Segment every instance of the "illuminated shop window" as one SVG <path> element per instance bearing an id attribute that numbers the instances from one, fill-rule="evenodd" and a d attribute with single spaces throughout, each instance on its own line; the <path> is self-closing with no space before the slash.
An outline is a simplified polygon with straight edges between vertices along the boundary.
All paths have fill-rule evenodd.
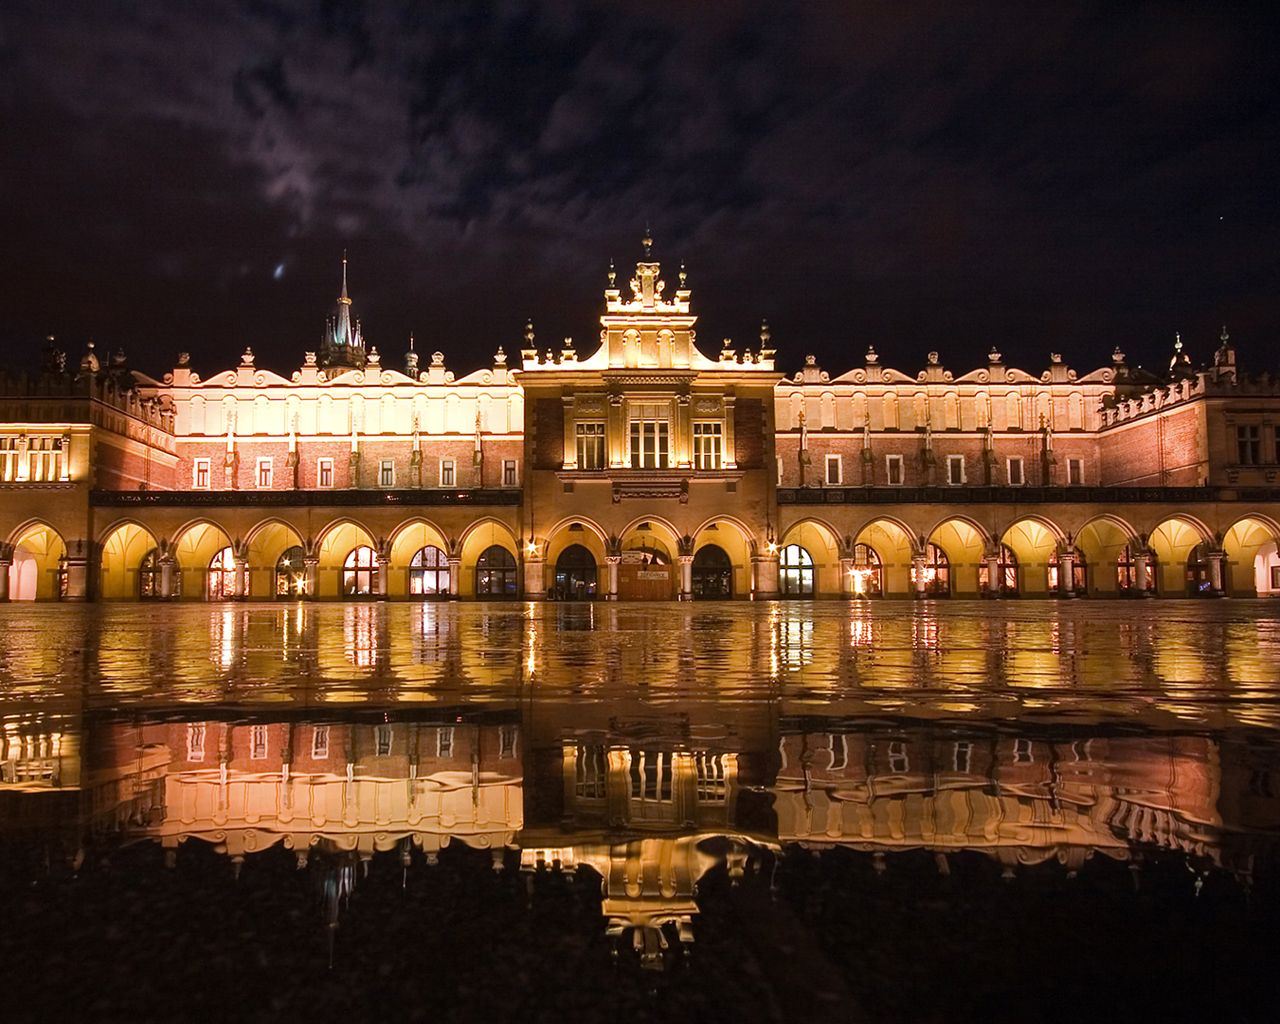
<path id="1" fill-rule="evenodd" d="M 865 544 L 856 544 L 853 549 L 852 580 L 852 592 L 858 596 L 880 596 L 883 592 L 883 568 L 880 556 L 874 548 Z"/>
<path id="2" fill-rule="evenodd" d="M 950 597 L 950 580 L 949 561 L 944 551 L 937 545 L 931 543 L 926 546 L 924 565 L 920 569 L 923 575 L 925 595 L 937 597 Z M 916 566 L 913 561 L 912 574 L 913 585 L 918 583 Z"/>
<path id="3" fill-rule="evenodd" d="M 812 597 L 815 591 L 815 572 L 813 560 L 808 551 L 799 545 L 792 544 L 784 546 L 780 554 L 779 566 L 781 589 L 784 596 L 793 597 Z"/>
<path id="4" fill-rule="evenodd" d="M 444 551 L 434 546 L 426 546 L 417 550 L 411 560 L 410 567 L 409 585 L 410 594 L 417 596 L 431 597 L 448 595 L 450 591 L 450 572 L 447 556 Z"/>
<path id="5" fill-rule="evenodd" d="M 235 596 L 235 567 L 233 550 L 228 545 L 214 555 L 208 567 L 206 590 L 207 599 L 211 601 L 229 600 Z"/>
<path id="6" fill-rule="evenodd" d="M 343 564 L 342 587 L 343 596 L 363 596 L 373 594 L 377 570 L 376 555 L 372 548 L 362 545 L 352 550 L 347 556 Z"/>
<path id="7" fill-rule="evenodd" d="M 1019 593 L 1019 564 L 1015 552 L 1007 545 L 1001 543 L 997 563 L 997 578 L 1000 594 L 1015 595 Z M 984 560 L 979 569 L 979 589 L 989 591 L 993 589 L 988 570 L 988 563 Z"/>
<path id="8" fill-rule="evenodd" d="M 305 553 L 301 546 L 295 545 L 285 550 L 277 561 L 275 568 L 275 593 L 277 597 L 294 598 L 303 596 L 306 591 L 306 572 L 304 559 Z"/>
<path id="9" fill-rule="evenodd" d="M 1072 577 L 1071 589 L 1074 593 L 1081 594 L 1087 593 L 1087 563 L 1081 549 L 1077 547 L 1073 552 Z M 1058 591 L 1061 585 L 1060 562 L 1056 549 L 1050 553 L 1048 563 L 1048 587 L 1050 591 Z"/>
<path id="10" fill-rule="evenodd" d="M 514 556 L 504 548 L 494 545 L 484 551 L 477 561 L 475 572 L 475 589 L 477 597 L 515 597 L 517 592 L 516 567 Z"/>

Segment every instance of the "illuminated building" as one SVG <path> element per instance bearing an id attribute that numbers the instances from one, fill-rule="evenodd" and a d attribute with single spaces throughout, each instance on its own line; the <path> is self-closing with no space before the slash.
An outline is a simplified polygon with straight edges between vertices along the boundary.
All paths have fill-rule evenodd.
<path id="1" fill-rule="evenodd" d="M 412 344 L 398 367 L 386 366 L 354 316 L 344 259 L 340 296 L 317 349 L 287 376 L 259 367 L 247 348 L 236 367 L 203 378 L 185 354 L 159 379 L 129 369 L 119 352 L 104 364 L 91 347 L 74 367 L 54 351 L 40 374 L 0 376 L 0 600 L 448 598 L 668 599 L 673 598 L 1268 595 L 1280 592 L 1280 380 L 1243 374 L 1225 329 L 1211 367 L 1196 370 L 1178 340 L 1167 374 L 1131 368 L 1118 350 L 1109 366 L 1079 375 L 1056 353 L 1038 375 L 1008 366 L 994 349 L 983 368 L 955 375 L 934 354 L 916 375 L 892 369 L 871 349 L 860 366 L 833 378 L 810 357 L 790 379 L 777 372 L 769 327 L 752 346 L 700 349 L 686 272 L 668 289 L 649 241 L 624 288 L 610 269 L 598 345 L 542 344 L 528 324 L 513 363 L 500 345 L 489 367 L 456 378 L 437 351 L 422 366 Z"/>

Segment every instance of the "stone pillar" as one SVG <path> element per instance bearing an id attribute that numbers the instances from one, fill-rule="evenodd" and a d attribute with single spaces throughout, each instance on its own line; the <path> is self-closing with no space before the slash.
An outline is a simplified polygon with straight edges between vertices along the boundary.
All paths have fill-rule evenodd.
<path id="1" fill-rule="evenodd" d="M 175 561 L 172 555 L 166 554 L 159 557 L 160 575 L 160 598 L 165 599 L 170 599 L 174 597 L 175 574 L 174 569 Z"/>
<path id="2" fill-rule="evenodd" d="M 91 565 L 88 553 L 90 547 L 86 542 L 77 541 L 68 544 L 68 554 L 65 561 L 66 583 L 66 595 L 64 599 L 68 601 L 84 601 L 89 599 Z"/>
<path id="3" fill-rule="evenodd" d="M 678 555 L 680 571 L 680 581 L 679 600 L 692 600 L 692 569 L 693 555 Z"/>
<path id="4" fill-rule="evenodd" d="M 994 554 L 985 556 L 985 561 L 988 577 L 988 593 L 990 597 L 997 598 L 1001 597 L 1002 583 L 1000 576 L 999 556 Z"/>
<path id="5" fill-rule="evenodd" d="M 0 556 L 0 602 L 7 602 L 9 599 L 11 558 L 6 554 Z"/>
<path id="6" fill-rule="evenodd" d="M 619 571 L 622 556 L 611 555 L 606 557 L 607 583 L 606 600 L 613 601 L 618 600 Z"/>
<path id="7" fill-rule="evenodd" d="M 755 583 L 754 598 L 759 599 L 774 599 L 778 597 L 779 564 L 778 554 L 775 552 L 770 554 L 758 555 L 752 557 Z"/>
<path id="8" fill-rule="evenodd" d="M 527 601 L 542 600 L 546 598 L 546 587 L 544 575 L 545 562 L 540 557 L 526 555 L 523 565 L 524 569 L 524 596 Z"/>
<path id="9" fill-rule="evenodd" d="M 303 560 L 304 568 L 304 575 L 303 598 L 314 601 L 318 596 L 318 569 L 319 559 L 315 556 L 304 556 Z"/>
<path id="10" fill-rule="evenodd" d="M 374 556 L 375 577 L 373 590 L 376 598 L 385 600 L 388 594 L 388 579 L 390 567 L 389 555 L 380 550 L 375 549 Z"/>
<path id="11" fill-rule="evenodd" d="M 447 557 L 449 569 L 449 596 L 452 600 L 460 595 L 460 584 L 462 561 L 460 556 L 454 555 L 450 555 Z"/>
<path id="12" fill-rule="evenodd" d="M 917 554 L 912 556 L 912 573 L 914 581 L 914 595 L 918 600 L 926 597 L 926 582 L 925 575 L 927 560 L 923 554 Z"/>
<path id="13" fill-rule="evenodd" d="M 1134 562 L 1136 578 L 1136 586 L 1138 594 L 1143 597 L 1151 597 L 1153 593 L 1148 589 L 1147 580 L 1149 557 L 1146 551 L 1139 551 L 1134 556 Z"/>
<path id="14" fill-rule="evenodd" d="M 1074 566 L 1074 551 L 1066 551 L 1059 556 L 1059 592 L 1062 597 L 1073 598 L 1077 596 L 1073 586 Z"/>
<path id="15" fill-rule="evenodd" d="M 248 598 L 250 589 L 249 582 L 247 557 L 241 553 L 233 554 L 234 576 L 233 595 L 235 599 L 240 600 Z"/>
<path id="16" fill-rule="evenodd" d="M 850 557 L 843 557 L 839 559 L 840 585 L 841 594 L 845 597 L 856 597 L 854 570 L 854 559 Z"/>
<path id="17" fill-rule="evenodd" d="M 1225 574 L 1224 569 L 1225 551 L 1210 551 L 1207 557 L 1210 573 L 1210 579 L 1213 595 L 1220 597 L 1225 596 Z"/>

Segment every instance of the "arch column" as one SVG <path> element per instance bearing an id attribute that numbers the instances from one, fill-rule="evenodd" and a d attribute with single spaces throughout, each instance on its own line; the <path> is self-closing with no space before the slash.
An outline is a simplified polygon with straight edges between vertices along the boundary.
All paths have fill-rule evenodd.
<path id="1" fill-rule="evenodd" d="M 449 554 L 447 558 L 449 570 L 449 597 L 455 600 L 460 594 L 460 580 L 462 565 L 462 560 L 460 555 Z"/>
<path id="2" fill-rule="evenodd" d="M 1207 557 L 1210 573 L 1210 580 L 1214 597 L 1225 597 L 1225 577 L 1224 566 L 1226 555 L 1224 550 L 1216 550 L 1208 553 Z"/>
<path id="3" fill-rule="evenodd" d="M 375 548 L 373 560 L 375 573 L 374 597 L 385 600 L 388 594 L 388 580 L 390 565 L 389 553 L 379 548 Z"/>
<path id="4" fill-rule="evenodd" d="M 914 580 L 914 598 L 919 599 L 925 598 L 927 582 L 925 578 L 927 559 L 924 554 L 914 554 L 912 558 L 912 573 Z"/>
<path id="5" fill-rule="evenodd" d="M 546 597 L 545 574 L 545 562 L 540 558 L 533 556 L 526 556 L 523 565 L 524 596 L 526 600 L 542 600 Z"/>
<path id="6" fill-rule="evenodd" d="M 167 553 L 159 557 L 161 598 L 166 600 L 174 598 L 175 571 L 174 573 L 175 559 L 171 554 Z"/>
<path id="7" fill-rule="evenodd" d="M 840 591 L 843 596 L 849 598 L 855 596 L 854 579 L 854 567 L 855 563 L 853 557 L 841 557 L 839 561 L 840 581 Z"/>
<path id="8" fill-rule="evenodd" d="M 1148 588 L 1148 576 L 1149 554 L 1145 549 L 1134 554 L 1134 563 L 1137 580 L 1137 587 L 1139 595 L 1143 597 L 1150 597 L 1154 595 Z"/>
<path id="9" fill-rule="evenodd" d="M 233 597 L 238 600 L 246 599 L 249 595 L 248 561 L 244 551 L 233 552 L 233 565 L 234 569 L 233 582 Z"/>
<path id="10" fill-rule="evenodd" d="M 1059 578 L 1058 583 L 1060 596 L 1067 598 L 1073 598 L 1077 597 L 1074 587 L 1074 567 L 1075 555 L 1073 550 L 1064 550 L 1059 557 Z"/>
<path id="11" fill-rule="evenodd" d="M 692 569 L 693 555 L 678 555 L 680 570 L 680 588 L 678 599 L 687 601 L 692 599 Z"/>
<path id="12" fill-rule="evenodd" d="M 304 592 L 303 597 L 308 600 L 315 600 L 318 594 L 318 572 L 319 558 L 314 555 L 305 555 L 303 559 L 304 569 Z"/>
<path id="13" fill-rule="evenodd" d="M 993 598 L 1000 598 L 1003 583 L 1000 572 L 1000 559 L 999 554 L 987 553 L 984 558 L 988 576 L 988 590 L 986 596 Z"/>
<path id="14" fill-rule="evenodd" d="M 619 570 L 622 556 L 610 555 L 606 557 L 607 583 L 606 600 L 613 601 L 618 600 Z"/>
<path id="15" fill-rule="evenodd" d="M 754 555 L 752 559 L 754 571 L 755 587 L 754 598 L 759 599 L 773 599 L 778 597 L 779 560 L 776 554 Z"/>
<path id="16" fill-rule="evenodd" d="M 12 558 L 9 551 L 0 553 L 0 602 L 9 602 L 9 597 L 10 570 L 12 563 Z"/>
<path id="17" fill-rule="evenodd" d="M 67 544 L 67 553 L 65 557 L 66 587 L 65 601 L 84 601 L 89 599 L 89 580 L 97 577 L 91 574 L 90 544 L 80 539 Z"/>

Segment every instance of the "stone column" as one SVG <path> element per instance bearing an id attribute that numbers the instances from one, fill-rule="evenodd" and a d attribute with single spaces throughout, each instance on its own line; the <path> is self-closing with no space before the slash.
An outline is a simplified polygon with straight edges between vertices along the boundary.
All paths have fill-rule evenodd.
<path id="1" fill-rule="evenodd" d="M 86 601 L 89 597 L 89 585 L 91 570 L 89 554 L 90 546 L 86 542 L 78 540 L 68 544 L 68 553 L 65 561 L 66 583 L 66 601 Z"/>
<path id="2" fill-rule="evenodd" d="M 170 599 L 174 597 L 173 591 L 175 582 L 174 559 L 172 555 L 166 554 L 159 557 L 160 575 L 160 598 L 165 599 Z"/>
<path id="3" fill-rule="evenodd" d="M 10 570 L 12 562 L 8 554 L 0 554 L 0 602 L 6 602 L 9 600 Z"/>
<path id="4" fill-rule="evenodd" d="M 1210 573 L 1210 579 L 1213 595 L 1220 597 L 1225 596 L 1225 574 L 1224 569 L 1225 551 L 1210 551 L 1207 557 Z"/>
<path id="5" fill-rule="evenodd" d="M 854 559 L 850 557 L 843 557 L 839 559 L 840 585 L 841 594 L 845 597 L 852 597 L 856 596 L 854 572 Z"/>
<path id="6" fill-rule="evenodd" d="M 759 599 L 774 599 L 778 597 L 779 562 L 778 556 L 776 552 L 770 554 L 752 556 L 755 583 L 754 598 Z"/>
<path id="7" fill-rule="evenodd" d="M 613 601 L 618 600 L 619 571 L 622 556 L 611 555 L 606 557 L 607 577 L 607 585 L 606 600 Z"/>
<path id="8" fill-rule="evenodd" d="M 678 555 L 680 571 L 680 583 L 679 600 L 692 600 L 692 569 L 693 555 Z"/>
<path id="9" fill-rule="evenodd" d="M 912 573 L 914 580 L 914 594 L 917 599 L 922 599 L 926 597 L 926 582 L 925 575 L 927 560 L 923 553 L 912 556 Z"/>
<path id="10" fill-rule="evenodd" d="M 455 600 L 460 594 L 460 584 L 462 561 L 460 556 L 454 555 L 447 556 L 449 571 L 449 597 Z"/>
<path id="11" fill-rule="evenodd" d="M 304 568 L 304 577 L 303 598 L 314 601 L 318 596 L 318 569 L 319 559 L 315 556 L 304 556 L 303 560 Z"/>
<path id="12" fill-rule="evenodd" d="M 1000 577 L 999 555 L 990 554 L 984 557 L 988 575 L 988 595 L 993 598 L 1000 598 L 1002 589 L 1002 581 Z"/>
<path id="13" fill-rule="evenodd" d="M 524 598 L 531 601 L 546 599 L 546 586 L 544 576 L 545 563 L 540 557 L 526 555 L 523 565 L 524 571 Z"/>
<path id="14" fill-rule="evenodd" d="M 1146 597 L 1153 596 L 1147 585 L 1147 576 L 1149 557 L 1145 550 L 1137 552 L 1134 556 L 1134 561 L 1137 593 L 1141 596 Z"/>
<path id="15" fill-rule="evenodd" d="M 249 582 L 247 557 L 241 553 L 235 553 L 233 557 L 234 574 L 233 595 L 235 599 L 242 600 L 249 597 Z"/>
<path id="16" fill-rule="evenodd" d="M 1073 598 L 1077 596 L 1073 586 L 1074 566 L 1074 551 L 1065 551 L 1059 557 L 1059 592 L 1062 597 Z"/>
<path id="17" fill-rule="evenodd" d="M 375 549 L 374 556 L 375 577 L 373 590 L 376 598 L 385 600 L 388 594 L 388 579 L 390 567 L 389 555 L 380 550 Z"/>

